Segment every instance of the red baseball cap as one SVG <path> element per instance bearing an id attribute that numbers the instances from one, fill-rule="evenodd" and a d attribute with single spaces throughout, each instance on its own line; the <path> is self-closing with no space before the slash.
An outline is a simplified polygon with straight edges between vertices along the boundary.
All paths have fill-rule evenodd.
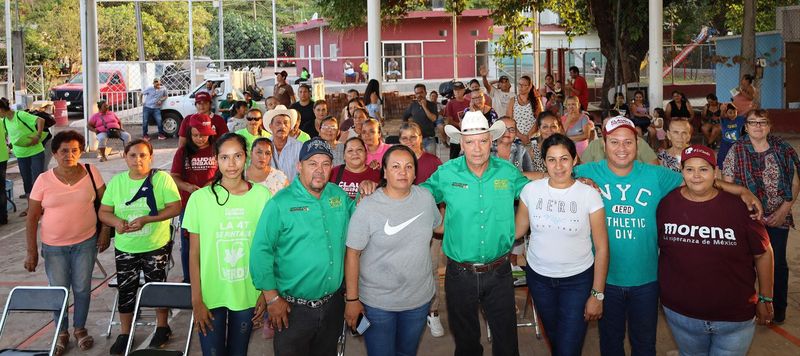
<path id="1" fill-rule="evenodd" d="M 201 102 L 203 101 L 207 102 L 211 102 L 212 100 L 211 95 L 208 93 L 204 91 L 203 91 L 195 94 L 195 103 Z"/>
<path id="2" fill-rule="evenodd" d="M 199 134 L 205 136 L 212 136 L 216 135 L 216 131 L 211 121 L 211 117 L 206 114 L 193 114 L 189 119 L 189 127 L 197 129 Z"/>
<path id="3" fill-rule="evenodd" d="M 630 130 L 636 135 L 638 134 L 636 130 L 635 126 L 631 120 L 623 116 L 617 116 L 612 118 L 607 121 L 603 128 L 603 133 L 605 137 L 618 129 L 625 128 Z"/>
<path id="4" fill-rule="evenodd" d="M 685 148 L 681 155 L 681 162 L 682 164 L 686 161 L 692 158 L 700 158 L 704 160 L 709 163 L 712 167 L 716 167 L 716 159 L 715 154 L 713 150 L 705 146 L 696 144 Z"/>

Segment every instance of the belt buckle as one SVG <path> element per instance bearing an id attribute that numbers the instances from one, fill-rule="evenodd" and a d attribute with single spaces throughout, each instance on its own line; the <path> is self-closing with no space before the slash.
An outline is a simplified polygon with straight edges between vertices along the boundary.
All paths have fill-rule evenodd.
<path id="1" fill-rule="evenodd" d="M 481 273 L 486 272 L 487 268 L 488 269 L 487 264 L 482 263 L 478 263 L 476 264 L 472 264 L 471 268 L 474 273 Z"/>
<path id="2" fill-rule="evenodd" d="M 308 301 L 308 305 L 309 307 L 314 309 L 318 308 L 322 305 L 322 301 L 318 299 L 319 300 L 314 300 Z"/>

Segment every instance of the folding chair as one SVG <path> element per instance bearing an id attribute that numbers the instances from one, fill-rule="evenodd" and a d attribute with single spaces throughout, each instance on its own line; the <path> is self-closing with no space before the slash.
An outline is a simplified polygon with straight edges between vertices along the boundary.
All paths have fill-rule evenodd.
<path id="1" fill-rule="evenodd" d="M 115 289 L 115 294 L 107 326 L 107 331 L 105 335 L 106 338 L 110 338 L 112 329 L 114 325 L 120 325 L 120 321 L 115 321 L 115 317 L 118 309 L 118 302 L 119 294 L 117 277 L 116 276 L 108 280 L 107 287 Z M 175 227 L 180 225 L 180 221 L 179 217 L 174 217 L 170 226 L 170 234 L 172 241 L 179 240 L 180 229 Z M 175 262 L 171 252 L 169 258 L 169 263 L 167 267 L 167 275 L 174 266 Z M 135 323 L 140 326 L 152 326 L 156 324 L 153 322 L 139 322 L 137 317 L 133 319 Z M 144 274 L 140 272 L 139 285 L 144 285 L 145 283 Z M 105 275 L 105 271 L 97 260 L 97 264 Z"/>
<path id="2" fill-rule="evenodd" d="M 16 212 L 17 208 L 15 203 L 13 199 L 14 193 L 13 194 L 14 183 L 12 180 L 6 179 L 5 182 L 5 192 L 7 199 L 7 211 L 11 211 Z"/>
<path id="3" fill-rule="evenodd" d="M 175 350 L 147 349 L 143 349 L 131 351 L 135 335 L 136 323 L 132 323 L 130 335 L 125 352 L 125 356 L 131 355 L 140 356 L 179 356 L 188 355 L 188 352 L 193 332 L 194 321 L 194 317 L 192 312 L 191 291 L 191 284 L 181 283 L 150 282 L 144 285 L 138 292 L 134 316 L 134 321 L 138 316 L 140 308 L 172 308 L 176 309 L 189 310 L 191 315 L 189 322 L 188 334 L 185 346 L 183 351 Z"/>
<path id="4" fill-rule="evenodd" d="M 0 320 L 0 338 L 5 328 L 6 316 L 12 311 L 41 312 L 53 312 L 58 314 L 54 335 L 51 342 L 49 350 L 32 350 L 6 349 L 0 350 L 0 355 L 28 355 L 41 356 L 54 354 L 57 338 L 66 309 L 68 297 L 68 292 L 66 288 L 62 287 L 41 287 L 35 286 L 29 287 L 22 286 L 13 288 L 9 295 L 4 311 Z"/>
<path id="5" fill-rule="evenodd" d="M 122 322 L 114 320 L 118 310 L 119 291 L 118 288 L 118 281 L 116 276 L 108 280 L 107 287 L 115 289 L 115 294 L 107 327 L 107 331 L 105 335 L 106 338 L 110 338 L 111 334 L 111 330 L 113 326 L 122 324 L 120 323 Z M 137 317 L 133 321 L 138 325 L 153 326 L 156 322 L 139 322 Z M 140 273 L 139 282 L 140 285 L 144 285 L 145 283 L 144 275 Z"/>

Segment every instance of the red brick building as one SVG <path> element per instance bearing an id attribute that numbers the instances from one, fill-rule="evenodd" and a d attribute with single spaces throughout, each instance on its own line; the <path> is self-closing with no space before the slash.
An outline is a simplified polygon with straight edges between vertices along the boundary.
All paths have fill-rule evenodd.
<path id="1" fill-rule="evenodd" d="M 445 79 L 453 77 L 453 34 L 452 15 L 442 10 L 431 10 L 427 11 L 413 11 L 397 22 L 384 22 L 381 31 L 383 50 L 383 73 L 386 73 L 387 64 L 392 57 L 399 63 L 401 75 L 399 79 Z M 294 33 L 296 37 L 296 51 L 298 75 L 301 67 L 306 67 L 318 77 L 321 72 L 325 79 L 339 81 L 343 79 L 345 58 L 349 58 L 358 71 L 358 67 L 367 54 L 367 27 L 363 26 L 343 31 L 335 31 L 329 28 L 326 19 L 315 19 L 283 28 L 283 33 Z M 492 37 L 489 31 L 493 24 L 487 9 L 466 10 L 458 19 L 457 27 L 458 77 L 478 77 L 478 66 L 486 61 L 490 41 Z"/>

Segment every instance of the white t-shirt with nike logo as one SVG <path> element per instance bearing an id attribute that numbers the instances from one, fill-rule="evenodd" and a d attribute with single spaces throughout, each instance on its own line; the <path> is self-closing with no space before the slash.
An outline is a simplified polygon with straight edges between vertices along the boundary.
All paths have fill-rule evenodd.
<path id="1" fill-rule="evenodd" d="M 389 311 L 403 311 L 417 308 L 431 301 L 434 293 L 434 283 L 429 248 L 433 228 L 441 223 L 441 216 L 433 198 L 429 191 L 414 185 L 409 195 L 401 200 L 394 200 L 385 195 L 382 188 L 361 201 L 350 220 L 346 245 L 350 248 L 362 251 L 360 260 L 359 297 L 363 304 Z"/>

